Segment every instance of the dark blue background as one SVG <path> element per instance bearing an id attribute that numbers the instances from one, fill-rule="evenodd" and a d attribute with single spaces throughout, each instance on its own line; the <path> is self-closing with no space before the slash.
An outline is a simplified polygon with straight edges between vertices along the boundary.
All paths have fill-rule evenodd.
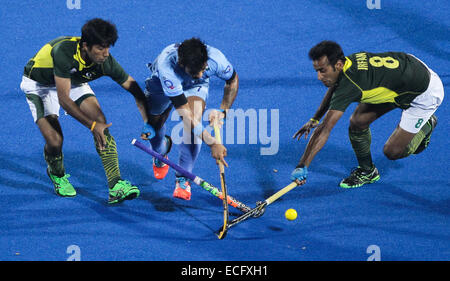
<path id="1" fill-rule="evenodd" d="M 222 202 L 195 185 L 191 201 L 173 200 L 174 176 L 172 170 L 162 182 L 153 179 L 150 156 L 130 145 L 131 139 L 139 135 L 143 123 L 131 96 L 107 77 L 91 83 L 108 120 L 113 124 L 111 131 L 117 142 L 122 175 L 140 187 L 141 197 L 116 206 L 108 206 L 106 179 L 89 130 L 62 112 L 60 120 L 65 135 L 64 150 L 66 169 L 79 194 L 74 198 L 57 197 L 45 172 L 46 165 L 42 155 L 43 139 L 33 121 L 23 93 L 19 89 L 23 66 L 47 41 L 62 35 L 80 35 L 80 29 L 86 20 L 95 17 L 109 19 L 117 25 L 120 38 L 110 52 L 141 85 L 148 74 L 145 64 L 153 60 L 166 45 L 196 36 L 222 51 L 234 65 L 240 77 L 240 90 L 233 108 L 279 110 L 279 152 L 271 156 L 260 156 L 261 143 L 247 144 L 229 144 L 226 174 L 230 194 L 251 206 L 289 184 L 289 175 L 303 152 L 306 141 L 295 142 L 291 137 L 314 113 L 326 89 L 317 79 L 306 52 L 323 39 L 335 40 L 341 44 L 346 54 L 361 51 L 403 51 L 415 54 L 439 74 L 448 93 L 450 81 L 449 67 L 450 55 L 450 3 L 445 0 L 417 1 L 406 0 L 394 1 L 381 0 L 381 9 L 369 10 L 363 0 L 343 1 L 257 1 L 176 1 L 172 0 L 134 1 L 81 0 L 81 9 L 67 9 L 65 1 L 36 0 L 2 2 L 0 42 L 2 68 L 0 116 L 2 142 L 0 156 L 0 260 L 65 260 L 71 255 L 65 251 L 71 244 L 81 248 L 81 260 L 223 260 L 227 261 L 266 260 L 367 260 L 372 253 L 365 252 L 371 244 L 379 246 L 382 260 L 448 260 L 450 256 L 449 214 L 450 196 L 448 174 L 448 103 L 446 99 L 437 112 L 439 122 L 428 149 L 419 155 L 393 162 L 382 155 L 382 146 L 398 123 L 402 111 L 396 110 L 386 115 L 372 125 L 372 150 L 374 160 L 381 174 L 380 182 L 352 190 L 340 189 L 337 184 L 357 164 L 347 136 L 348 120 L 355 105 L 350 107 L 332 133 L 327 144 L 311 164 L 307 185 L 290 192 L 270 206 L 263 217 L 245 222 L 231 230 L 225 240 L 219 241 L 213 233 L 222 223 Z M 219 186 L 218 170 L 205 144 L 193 172 Z M 222 96 L 223 81 L 216 79 L 211 82 L 209 107 L 218 107 Z M 294 221 L 287 221 L 283 214 L 287 208 L 295 208 L 300 216 Z M 177 161 L 178 151 L 176 146 L 169 158 Z M 169 129 L 178 123 L 168 122 Z"/>

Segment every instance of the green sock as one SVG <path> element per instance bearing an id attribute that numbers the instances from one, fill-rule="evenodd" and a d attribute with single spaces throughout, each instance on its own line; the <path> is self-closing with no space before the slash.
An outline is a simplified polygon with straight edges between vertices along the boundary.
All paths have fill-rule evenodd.
<path id="1" fill-rule="evenodd" d="M 56 155 L 49 154 L 46 150 L 44 146 L 44 158 L 48 166 L 49 170 L 50 173 L 58 177 L 63 177 L 65 174 L 65 172 L 63 160 L 63 156 L 62 152 Z"/>
<path id="2" fill-rule="evenodd" d="M 105 129 L 104 133 L 106 138 L 106 145 L 104 150 L 99 150 L 96 139 L 94 139 L 97 151 L 101 159 L 105 172 L 108 183 L 108 188 L 113 188 L 118 181 L 121 180 L 120 170 L 119 167 L 118 156 L 116 147 L 116 143 L 114 139 L 110 134 L 108 129 Z"/>
<path id="3" fill-rule="evenodd" d="M 349 137 L 354 151 L 358 161 L 359 166 L 364 170 L 368 171 L 373 169 L 374 165 L 372 161 L 370 146 L 371 144 L 371 134 L 370 127 L 366 129 L 361 131 L 354 131 L 349 128 Z"/>
<path id="4" fill-rule="evenodd" d="M 422 142 L 425 137 L 430 133 L 432 128 L 431 124 L 428 121 L 421 129 L 413 138 L 407 146 L 403 154 L 403 157 L 406 157 L 414 153 Z"/>

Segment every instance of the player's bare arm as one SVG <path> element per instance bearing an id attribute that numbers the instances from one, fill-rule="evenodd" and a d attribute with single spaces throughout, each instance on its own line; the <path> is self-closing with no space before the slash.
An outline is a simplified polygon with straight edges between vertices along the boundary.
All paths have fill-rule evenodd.
<path id="1" fill-rule="evenodd" d="M 224 88 L 224 92 L 222 101 L 220 107 L 220 109 L 225 111 L 225 113 L 218 111 L 214 110 L 210 113 L 209 117 L 210 125 L 213 126 L 213 124 L 219 124 L 219 127 L 224 123 L 220 121 L 226 117 L 226 110 L 230 109 L 235 99 L 236 99 L 239 87 L 239 78 L 236 72 L 231 79 L 226 81 Z"/>
<path id="2" fill-rule="evenodd" d="M 224 158 L 227 154 L 227 150 L 222 144 L 218 143 L 216 139 L 206 130 L 202 129 L 202 133 L 197 135 L 210 147 L 212 156 L 213 158 L 222 163 L 228 168 L 228 165 Z M 201 122 L 200 122 L 195 119 L 193 114 L 189 107 L 188 103 L 176 107 L 176 109 L 179 115 L 183 117 L 183 122 L 185 122 L 185 125 L 191 128 L 195 128 L 192 130 L 195 135 L 197 126 L 201 126 Z"/>
<path id="3" fill-rule="evenodd" d="M 147 108 L 147 104 L 144 93 L 143 92 L 139 85 L 132 76 L 128 76 L 128 78 L 121 86 L 126 90 L 131 93 L 134 97 L 136 102 L 136 104 L 144 122 L 145 123 L 149 122 L 148 121 Z"/>
<path id="4" fill-rule="evenodd" d="M 235 73 L 233 78 L 227 81 L 226 82 L 224 88 L 224 92 L 222 101 L 220 107 L 220 109 L 227 110 L 232 106 L 237 95 L 239 87 L 239 78 L 237 73 Z"/>
<path id="5" fill-rule="evenodd" d="M 100 147 L 98 148 L 101 150 L 105 149 L 106 141 L 103 130 L 111 126 L 111 124 L 107 124 L 100 122 L 96 120 L 92 120 L 85 115 L 76 104 L 70 97 L 71 82 L 70 78 L 64 78 L 55 76 L 55 83 L 60 104 L 66 112 L 77 120 L 82 124 L 91 130 Z"/>
<path id="6" fill-rule="evenodd" d="M 227 81 L 226 82 L 224 88 L 224 93 L 220 108 L 225 110 L 230 108 L 234 102 L 235 99 L 237 95 L 239 87 L 239 78 L 237 73 L 235 73 L 233 78 Z"/>
<path id="7" fill-rule="evenodd" d="M 297 140 L 300 140 L 303 135 L 306 140 L 310 132 L 313 128 L 317 127 L 321 119 L 325 114 L 328 110 L 332 95 L 334 91 L 335 87 L 336 86 L 331 86 L 327 91 L 319 107 L 313 117 L 309 120 L 294 134 L 293 139 L 297 138 Z"/>
<path id="8" fill-rule="evenodd" d="M 336 110 L 329 110 L 326 115 L 322 123 L 319 125 L 317 127 L 313 133 L 301 158 L 297 166 L 300 167 L 308 167 L 317 153 L 321 150 L 327 141 L 330 134 L 332 130 L 338 121 L 342 116 L 344 112 Z"/>

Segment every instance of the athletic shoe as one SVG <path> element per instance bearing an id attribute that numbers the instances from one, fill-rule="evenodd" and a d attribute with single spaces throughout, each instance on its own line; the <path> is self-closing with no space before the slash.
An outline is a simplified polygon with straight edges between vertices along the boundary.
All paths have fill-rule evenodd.
<path id="1" fill-rule="evenodd" d="M 140 193 L 139 189 L 135 186 L 131 185 L 132 184 L 128 181 L 124 180 L 119 180 L 113 188 L 109 190 L 109 196 L 108 203 L 111 204 L 117 203 L 121 202 L 125 200 L 130 200 L 136 198 L 140 195 Z"/>
<path id="2" fill-rule="evenodd" d="M 418 154 L 425 150 L 429 144 L 431 136 L 431 134 L 436 126 L 437 124 L 437 117 L 433 114 L 430 118 L 427 123 L 428 123 L 431 125 L 431 129 L 430 131 L 424 138 L 413 154 Z"/>
<path id="3" fill-rule="evenodd" d="M 190 200 L 191 196 L 191 188 L 190 183 L 188 179 L 184 177 L 176 177 L 176 186 L 173 195 L 173 197 L 182 199 L 186 200 Z"/>
<path id="4" fill-rule="evenodd" d="M 348 177 L 344 179 L 340 182 L 340 187 L 345 188 L 353 188 L 360 187 L 365 184 L 372 183 L 378 181 L 380 178 L 379 172 L 375 166 L 371 171 L 367 172 L 362 169 L 358 166 L 357 168 L 353 169 L 349 177 Z"/>
<path id="5" fill-rule="evenodd" d="M 167 175 L 169 168 L 169 166 L 158 159 L 154 157 L 153 160 L 153 167 L 154 175 L 156 179 L 162 179 Z M 166 138 L 167 150 L 165 154 L 164 153 L 164 158 L 168 159 L 168 153 L 170 152 L 172 145 L 172 141 L 170 137 L 166 135 L 165 138 Z"/>
<path id="6" fill-rule="evenodd" d="M 51 174 L 51 173 L 47 167 L 47 174 L 51 180 L 54 186 L 55 193 L 60 196 L 65 197 L 72 197 L 76 195 L 76 191 L 68 179 L 70 176 L 70 174 L 66 174 L 62 177 L 59 177 L 55 175 Z"/>

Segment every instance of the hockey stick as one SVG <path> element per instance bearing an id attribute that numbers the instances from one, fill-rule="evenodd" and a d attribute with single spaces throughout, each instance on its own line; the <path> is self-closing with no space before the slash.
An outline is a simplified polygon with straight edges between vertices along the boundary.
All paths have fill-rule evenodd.
<path id="1" fill-rule="evenodd" d="M 212 185 L 201 178 L 189 172 L 183 168 L 167 159 L 158 153 L 154 151 L 142 143 L 135 139 L 130 143 L 147 153 L 158 159 L 191 180 L 196 184 L 200 186 L 218 198 L 223 199 L 224 197 L 222 192 Z M 228 195 L 224 198 L 227 198 L 227 203 L 232 206 L 244 213 L 250 211 L 248 210 L 252 209 L 243 203 Z"/>
<path id="2" fill-rule="evenodd" d="M 271 204 L 285 194 L 293 189 L 299 185 L 295 182 L 292 182 L 292 183 L 283 188 L 262 202 L 258 201 L 257 206 L 244 214 L 236 218 L 229 222 L 227 226 L 227 230 L 233 226 L 248 219 L 248 218 L 253 217 L 257 218 L 264 214 L 266 207 Z"/>
<path id="3" fill-rule="evenodd" d="M 229 213 L 227 200 L 225 199 L 227 196 L 227 187 L 225 181 L 225 173 L 224 166 L 222 162 L 218 161 L 219 168 L 220 172 L 220 176 L 221 186 L 223 197 L 223 203 L 224 211 L 223 218 L 224 218 L 223 222 L 223 226 L 221 230 L 219 231 L 217 235 L 219 239 L 221 239 L 225 238 L 228 228 Z M 222 143 L 221 138 L 220 130 L 217 125 L 216 123 L 214 126 L 214 130 L 216 141 L 220 144 Z"/>

